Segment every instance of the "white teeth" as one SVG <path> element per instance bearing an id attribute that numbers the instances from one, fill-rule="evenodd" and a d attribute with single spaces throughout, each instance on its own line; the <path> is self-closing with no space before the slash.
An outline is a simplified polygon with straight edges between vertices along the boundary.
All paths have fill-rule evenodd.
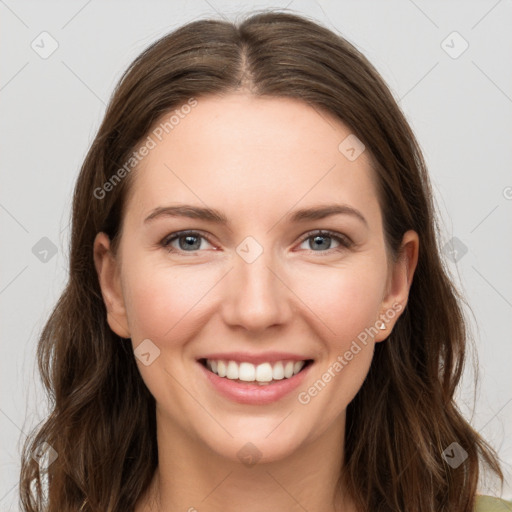
<path id="1" fill-rule="evenodd" d="M 294 367 L 293 372 L 295 374 L 299 372 L 303 367 L 305 363 L 305 361 L 298 361 L 294 363 Z"/>
<path id="2" fill-rule="evenodd" d="M 274 365 L 273 370 L 273 379 L 276 380 L 280 380 L 284 378 L 284 368 L 282 362 L 278 362 Z"/>
<path id="3" fill-rule="evenodd" d="M 237 363 L 233 361 L 229 361 L 227 366 L 227 370 L 226 377 L 233 380 L 238 380 L 239 376 L 238 364 Z"/>
<path id="4" fill-rule="evenodd" d="M 259 382 L 269 382 L 272 380 L 273 376 L 272 367 L 270 363 L 265 363 L 258 365 L 256 368 L 256 374 L 255 379 Z"/>
<path id="5" fill-rule="evenodd" d="M 217 364 L 217 374 L 221 377 L 226 377 L 226 363 L 225 365 L 224 361 L 218 361 Z M 213 367 L 212 370 L 213 372 Z"/>
<path id="6" fill-rule="evenodd" d="M 243 381 L 254 381 L 256 372 L 254 365 L 246 362 L 241 362 L 239 368 L 239 379 Z"/>
<path id="7" fill-rule="evenodd" d="M 238 363 L 234 361 L 216 360 L 206 360 L 206 367 L 219 376 L 234 380 L 239 380 L 247 382 L 270 383 L 268 382 L 290 378 L 301 371 L 304 366 L 306 361 L 278 361 L 273 364 L 267 362 L 257 365 L 247 362 Z"/>

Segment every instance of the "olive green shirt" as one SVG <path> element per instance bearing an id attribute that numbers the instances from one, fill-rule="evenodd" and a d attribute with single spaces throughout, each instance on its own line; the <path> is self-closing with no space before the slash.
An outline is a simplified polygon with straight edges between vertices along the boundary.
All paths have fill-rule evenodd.
<path id="1" fill-rule="evenodd" d="M 512 501 L 505 500 L 489 496 L 481 495 L 476 496 L 476 505 L 475 512 L 512 512 Z"/>

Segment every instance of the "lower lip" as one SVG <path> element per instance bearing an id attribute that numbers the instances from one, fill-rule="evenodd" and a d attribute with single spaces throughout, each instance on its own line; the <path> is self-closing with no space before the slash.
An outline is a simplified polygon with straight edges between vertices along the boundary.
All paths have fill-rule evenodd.
<path id="1" fill-rule="evenodd" d="M 311 363 L 297 374 L 290 378 L 277 381 L 271 384 L 261 385 L 250 383 L 241 383 L 222 377 L 208 370 L 202 363 L 198 363 L 206 377 L 216 390 L 225 397 L 237 403 L 255 405 L 263 405 L 272 403 L 277 401 L 290 393 L 302 383 L 309 371 L 312 365 Z"/>

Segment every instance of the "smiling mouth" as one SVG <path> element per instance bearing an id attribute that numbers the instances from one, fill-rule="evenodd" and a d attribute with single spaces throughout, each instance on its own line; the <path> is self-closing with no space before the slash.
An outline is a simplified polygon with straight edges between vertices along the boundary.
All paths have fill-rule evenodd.
<path id="1" fill-rule="evenodd" d="M 290 379 L 308 367 L 313 364 L 313 360 L 309 359 L 301 361 L 284 360 L 273 363 L 267 362 L 256 365 L 248 362 L 239 362 L 228 360 L 212 360 L 203 358 L 198 360 L 206 369 L 219 377 L 243 384 L 255 384 L 263 386 Z"/>

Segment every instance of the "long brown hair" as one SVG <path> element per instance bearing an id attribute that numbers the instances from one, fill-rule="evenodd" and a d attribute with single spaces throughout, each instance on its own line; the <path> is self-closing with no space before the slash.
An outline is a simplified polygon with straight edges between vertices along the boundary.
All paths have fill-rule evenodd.
<path id="1" fill-rule="evenodd" d="M 38 345 L 38 366 L 51 403 L 51 414 L 29 437 L 24 445 L 19 495 L 25 512 L 47 510 L 51 512 L 83 511 L 130 512 L 149 485 L 158 463 L 154 400 L 140 376 L 130 344 L 110 330 L 93 260 L 93 242 L 96 234 L 104 230 L 116 244 L 133 172 L 125 165 L 159 119 L 204 96 L 246 89 L 253 95 L 296 98 L 336 116 L 367 146 L 376 172 L 386 240 L 393 256 L 397 255 L 404 232 L 414 229 L 420 237 L 419 258 L 407 305 L 387 341 L 377 344 L 368 376 L 354 400 L 348 405 L 344 460 L 340 462 L 340 483 L 348 489 L 361 511 L 472 512 L 482 463 L 504 481 L 496 453 L 465 420 L 453 400 L 464 365 L 468 330 L 462 307 L 464 300 L 452 282 L 440 256 L 439 230 L 426 166 L 418 144 L 402 112 L 378 72 L 352 44 L 312 20 L 287 12 L 258 12 L 237 23 L 208 19 L 191 22 L 155 42 L 130 65 L 115 89 L 103 121 L 81 168 L 73 198 L 69 280 L 42 333 Z M 467 454 L 467 459 L 455 469 L 441 455 L 455 441 Z M 32 455 L 50 447 L 59 456 L 48 465 Z"/>

